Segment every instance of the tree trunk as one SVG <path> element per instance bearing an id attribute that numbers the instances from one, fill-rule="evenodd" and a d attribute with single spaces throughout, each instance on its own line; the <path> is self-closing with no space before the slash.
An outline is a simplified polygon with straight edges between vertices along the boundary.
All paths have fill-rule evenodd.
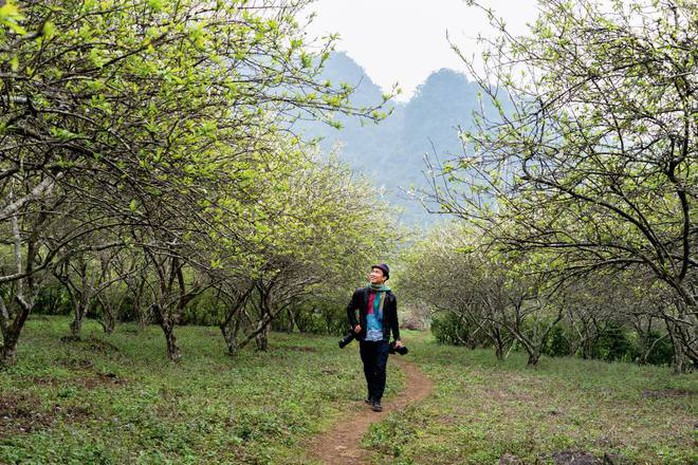
<path id="1" fill-rule="evenodd" d="M 80 340 L 80 336 L 82 325 L 82 319 L 83 311 L 77 308 L 75 311 L 74 317 L 70 324 L 71 340 Z"/>
<path id="2" fill-rule="evenodd" d="M 115 311 L 112 304 L 106 299 L 101 296 L 97 296 L 97 299 L 102 308 L 103 318 L 99 321 L 103 329 L 106 334 L 112 334 L 115 328 L 116 322 L 116 318 Z"/>
<path id="3" fill-rule="evenodd" d="M 227 307 L 226 316 L 225 320 L 219 325 L 228 350 L 228 355 L 234 355 L 238 350 L 238 338 L 242 317 L 243 309 L 246 304 L 249 297 L 254 289 L 254 285 L 250 285 L 242 292 L 238 292 L 220 293 L 228 297 L 233 297 L 232 301 L 230 301 Z"/>
<path id="4" fill-rule="evenodd" d="M 5 334 L 3 342 L 0 346 L 0 366 L 8 366 L 16 364 L 16 348 L 19 334 Z"/>
<path id="5" fill-rule="evenodd" d="M 177 344 L 176 339 L 174 332 L 174 324 L 168 321 L 168 322 L 162 324 L 162 328 L 166 339 L 167 349 L 168 358 L 172 361 L 177 362 L 181 359 L 181 352 Z"/>
<path id="6" fill-rule="evenodd" d="M 268 350 L 268 342 L 270 330 L 270 325 L 266 324 L 262 330 L 257 334 L 255 338 L 258 351 L 264 351 Z"/>
<path id="7" fill-rule="evenodd" d="M 269 289 L 258 283 L 258 290 L 260 295 L 259 306 L 259 314 L 258 327 L 256 331 L 255 338 L 257 349 L 260 351 L 266 351 L 268 348 L 268 337 L 270 329 L 269 326 L 273 318 L 272 311 L 270 307 L 270 294 Z"/>
<path id="8" fill-rule="evenodd" d="M 226 344 L 229 355 L 233 355 L 237 352 L 238 348 L 237 343 L 237 331 L 231 328 L 227 328 L 226 326 L 222 325 L 220 326 L 223 336 L 224 340 Z"/>
<path id="9" fill-rule="evenodd" d="M 673 372 L 679 374 L 685 372 L 685 365 L 686 357 L 684 353 L 682 343 L 678 340 L 677 325 L 670 319 L 666 318 L 665 322 L 669 336 L 672 342 L 673 349 L 672 364 Z"/>
<path id="10" fill-rule="evenodd" d="M 13 331 L 8 331 L 3 334 L 3 342 L 0 346 L 0 366 L 5 366 L 14 365 L 16 362 L 16 348 L 19 337 L 19 332 Z"/>
<path id="11" fill-rule="evenodd" d="M 677 310 L 676 316 L 664 313 L 663 318 L 674 349 L 673 360 L 673 369 L 675 373 L 685 373 L 693 366 L 698 366 L 698 352 L 696 349 L 696 336 L 691 332 L 695 330 L 695 322 L 691 321 L 691 315 L 695 315 L 695 309 L 691 307 L 692 303 L 686 303 L 682 301 L 675 302 Z"/>
<path id="12" fill-rule="evenodd" d="M 177 344 L 174 332 L 175 326 L 174 322 L 171 316 L 167 314 L 166 310 L 159 305 L 154 305 L 154 309 L 159 317 L 161 329 L 162 329 L 166 340 L 167 356 L 171 361 L 178 362 L 181 358 L 181 352 Z"/>
<path id="13" fill-rule="evenodd" d="M 26 321 L 33 307 L 33 298 L 28 302 L 20 297 L 15 298 L 19 306 L 16 316 L 12 322 L 9 318 L 9 313 L 4 301 L 0 296 L 0 302 L 2 317 L 1 325 L 2 329 L 3 342 L 0 346 L 0 365 L 10 366 L 16 363 L 16 350 L 20 335 Z"/>
<path id="14" fill-rule="evenodd" d="M 11 365 L 16 363 L 16 348 L 22 330 L 26 321 L 34 306 L 37 293 L 35 278 L 32 274 L 34 261 L 38 248 L 35 242 L 29 241 L 26 246 L 27 251 L 24 270 L 28 275 L 16 282 L 16 288 L 10 291 L 9 303 L 10 309 L 6 304 L 4 298 L 0 295 L 0 330 L 3 336 L 3 342 L 0 348 L 0 365 Z M 13 214 L 11 218 L 14 241 L 14 254 L 16 269 L 19 274 L 23 271 L 22 258 L 22 242 L 17 215 Z M 11 313 L 13 304 L 18 306 L 15 314 Z"/>
<path id="15" fill-rule="evenodd" d="M 240 327 L 240 318 L 236 317 L 237 313 L 235 314 L 230 314 L 228 318 L 220 326 L 220 327 L 229 355 L 235 355 L 239 349 L 238 344 L 238 335 Z"/>
<path id="16" fill-rule="evenodd" d="M 500 329 L 498 327 L 494 327 L 492 331 L 492 339 L 494 343 L 495 347 L 495 354 L 498 361 L 503 361 L 505 357 L 504 352 L 504 342 L 502 338 Z"/>
<path id="17" fill-rule="evenodd" d="M 261 333 L 267 333 L 262 338 L 263 342 L 264 340 L 268 341 L 268 336 L 270 329 L 270 324 L 274 317 L 275 317 L 279 314 L 273 313 L 269 313 L 265 319 L 258 321 L 257 326 L 255 330 L 248 334 L 240 341 L 238 345 L 238 349 L 245 347 L 252 339 L 259 340 L 257 336 Z M 260 350 L 266 350 L 266 345 L 265 348 L 260 348 Z"/>
<path id="18" fill-rule="evenodd" d="M 682 346 L 682 350 L 685 356 L 686 360 L 691 362 L 691 364 L 687 364 L 685 371 L 687 371 L 690 366 L 698 367 L 698 349 L 696 349 L 696 336 L 692 334 L 693 328 L 689 327 L 679 327 L 679 333 Z"/>
<path id="19" fill-rule="evenodd" d="M 294 327 L 298 326 L 296 323 L 295 313 L 293 310 L 289 309 L 287 312 L 289 318 L 287 328 L 287 332 L 288 334 L 292 334 L 294 329 Z"/>
<path id="20" fill-rule="evenodd" d="M 536 366 L 538 362 L 540 357 L 539 353 L 536 352 L 538 351 L 529 351 L 528 353 L 528 357 L 527 366 L 531 367 Z"/>
<path id="21" fill-rule="evenodd" d="M 89 295 L 88 290 L 84 288 L 80 291 L 76 291 L 77 297 L 77 304 L 75 307 L 74 318 L 70 325 L 71 337 L 74 340 L 80 340 L 82 327 L 84 319 L 87 312 Z"/>
<path id="22" fill-rule="evenodd" d="M 144 331 L 149 323 L 150 319 L 148 314 L 148 310 L 144 309 L 143 300 L 144 289 L 146 281 L 145 277 L 140 277 L 140 280 L 135 287 L 135 291 L 133 303 L 133 311 L 137 317 L 138 321 L 138 326 L 140 331 Z"/>
<path id="23" fill-rule="evenodd" d="M 73 315 L 73 320 L 70 325 L 70 340 L 80 340 L 80 335 L 84 318 L 88 310 L 91 297 L 94 292 L 94 285 L 90 277 L 86 258 L 82 256 L 77 256 L 74 263 L 74 269 L 77 274 L 77 283 L 70 275 L 70 265 L 66 262 L 59 272 L 54 273 L 70 295 L 74 310 Z"/>

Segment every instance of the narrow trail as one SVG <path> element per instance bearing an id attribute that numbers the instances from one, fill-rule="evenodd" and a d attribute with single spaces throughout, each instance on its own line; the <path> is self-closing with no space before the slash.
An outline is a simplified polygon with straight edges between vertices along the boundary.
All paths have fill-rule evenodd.
<path id="1" fill-rule="evenodd" d="M 396 363 L 406 375 L 406 383 L 407 389 L 394 398 L 383 401 L 384 412 L 374 412 L 361 400 L 355 401 L 345 416 L 330 430 L 314 439 L 308 447 L 309 453 L 313 459 L 317 460 L 326 465 L 357 465 L 366 464 L 370 454 L 369 450 L 361 448 L 360 441 L 372 423 L 380 422 L 390 413 L 402 410 L 409 405 L 425 398 L 433 391 L 433 383 L 412 363 L 392 356 L 389 363 Z"/>

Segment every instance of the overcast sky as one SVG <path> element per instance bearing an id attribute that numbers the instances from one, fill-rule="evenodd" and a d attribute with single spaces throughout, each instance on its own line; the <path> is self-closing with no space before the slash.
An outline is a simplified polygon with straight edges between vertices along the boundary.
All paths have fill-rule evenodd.
<path id="1" fill-rule="evenodd" d="M 469 55 L 477 51 L 477 34 L 486 34 L 490 29 L 484 14 L 472 7 L 468 7 L 464 0 L 318 0 L 309 8 L 316 11 L 317 15 L 309 31 L 313 36 L 321 36 L 333 31 L 340 34 L 337 50 L 344 51 L 362 67 L 373 81 L 385 90 L 389 90 L 397 81 L 404 92 L 397 100 L 408 100 L 417 86 L 425 80 L 431 72 L 444 68 L 464 70 L 457 56 L 450 48 L 446 38 L 447 30 L 451 40 Z M 505 18 L 511 31 L 517 34 L 526 32 L 526 23 L 532 22 L 536 15 L 536 0 L 481 0 L 482 3 L 492 7 L 500 17 Z"/>

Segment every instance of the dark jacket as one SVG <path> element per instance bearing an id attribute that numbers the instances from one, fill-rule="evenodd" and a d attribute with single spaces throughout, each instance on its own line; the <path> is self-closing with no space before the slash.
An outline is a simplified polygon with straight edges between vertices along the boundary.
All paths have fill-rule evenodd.
<path id="1" fill-rule="evenodd" d="M 367 315 L 370 287 L 366 287 L 360 288 L 355 291 L 347 308 L 348 319 L 352 329 L 356 327 L 357 323 L 361 325 L 361 331 L 358 335 L 358 340 L 362 341 L 366 338 L 367 324 Z M 387 291 L 383 305 L 383 341 L 390 341 L 390 331 L 392 330 L 394 340 L 400 340 L 399 324 L 397 313 L 397 300 L 395 296 L 391 291 Z M 359 317 L 358 322 L 356 315 L 357 309 L 359 312 Z"/>

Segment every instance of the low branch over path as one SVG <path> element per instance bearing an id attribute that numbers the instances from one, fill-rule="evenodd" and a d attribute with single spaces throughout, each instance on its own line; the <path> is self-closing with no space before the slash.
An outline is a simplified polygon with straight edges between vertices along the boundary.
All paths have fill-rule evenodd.
<path id="1" fill-rule="evenodd" d="M 368 463 L 369 451 L 361 447 L 360 442 L 363 435 L 367 432 L 370 425 L 381 421 L 390 413 L 404 409 L 409 405 L 425 398 L 433 392 L 433 383 L 412 363 L 395 357 L 390 360 L 397 364 L 405 373 L 407 378 L 406 383 L 407 389 L 396 398 L 383 402 L 384 412 L 372 412 L 361 400 L 360 405 L 358 401 L 350 407 L 351 411 L 346 415 L 329 431 L 315 438 L 308 448 L 313 459 L 317 460 L 326 465 L 358 465 Z"/>

